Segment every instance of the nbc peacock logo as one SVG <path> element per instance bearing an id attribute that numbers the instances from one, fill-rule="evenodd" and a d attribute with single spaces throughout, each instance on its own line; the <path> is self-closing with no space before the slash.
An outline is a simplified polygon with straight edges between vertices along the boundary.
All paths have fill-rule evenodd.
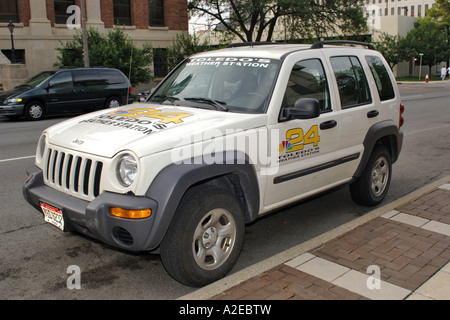
<path id="1" fill-rule="evenodd" d="M 281 152 L 285 150 L 286 152 L 287 150 L 287 152 L 292 150 L 292 144 L 288 141 L 282 141 L 282 143 L 280 143 L 279 148 L 279 152 Z"/>

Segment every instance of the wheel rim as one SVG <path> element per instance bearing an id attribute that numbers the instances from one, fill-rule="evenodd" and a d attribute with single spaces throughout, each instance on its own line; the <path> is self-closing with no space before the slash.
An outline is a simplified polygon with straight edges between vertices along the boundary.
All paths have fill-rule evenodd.
<path id="1" fill-rule="evenodd" d="M 119 101 L 115 99 L 114 99 L 110 101 L 109 104 L 109 108 L 119 107 L 120 105 Z"/>
<path id="2" fill-rule="evenodd" d="M 233 250 L 234 245 L 236 241 L 236 223 L 231 213 L 227 209 L 218 208 L 210 211 L 202 218 L 196 228 L 193 239 L 192 250 L 196 264 L 202 269 L 207 270 L 214 270 L 221 266 L 228 258 Z"/>
<path id="3" fill-rule="evenodd" d="M 40 105 L 34 104 L 35 105 L 31 105 L 29 109 L 29 113 L 32 118 L 37 119 L 41 117 L 43 113 L 42 107 Z"/>
<path id="4" fill-rule="evenodd" d="M 389 178 L 389 166 L 387 158 L 383 157 L 379 157 L 376 161 L 372 171 L 372 180 L 371 187 L 372 191 L 375 196 L 380 196 L 385 190 L 387 186 Z"/>

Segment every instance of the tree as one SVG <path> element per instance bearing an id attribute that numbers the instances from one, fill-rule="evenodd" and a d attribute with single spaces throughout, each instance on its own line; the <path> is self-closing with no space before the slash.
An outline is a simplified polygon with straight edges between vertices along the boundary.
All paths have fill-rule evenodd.
<path id="1" fill-rule="evenodd" d="M 194 35 L 186 34 L 182 33 L 177 35 L 171 46 L 167 47 L 167 52 L 168 66 L 169 70 L 172 69 L 187 57 L 192 55 L 198 52 L 207 51 L 209 47 L 206 40 L 202 42 Z"/>
<path id="2" fill-rule="evenodd" d="M 406 38 L 396 35 L 390 35 L 386 33 L 382 33 L 379 40 L 375 42 L 376 49 L 381 52 L 389 64 L 392 70 L 399 62 L 410 60 L 417 54 L 414 49 L 410 48 L 409 44 L 406 40 Z"/>
<path id="3" fill-rule="evenodd" d="M 90 28 L 87 33 L 90 67 L 106 67 L 119 69 L 126 75 L 130 77 L 130 82 L 134 87 L 136 84 L 150 81 L 152 77 L 149 67 L 153 59 L 153 49 L 148 43 L 141 48 L 136 48 L 130 38 L 117 28 L 108 32 L 107 34 L 102 34 L 96 29 Z M 57 59 L 59 60 L 53 66 L 57 68 L 72 68 L 84 66 L 83 58 L 82 39 L 81 34 L 76 34 L 73 39 L 68 41 L 59 48 L 57 48 L 58 54 Z"/>
<path id="4" fill-rule="evenodd" d="M 192 14 L 203 16 L 210 16 L 216 24 L 220 24 L 243 41 L 272 41 L 277 26 L 284 22 L 284 32 L 291 37 L 316 38 L 339 34 L 357 34 L 366 29 L 366 20 L 363 15 L 363 0 L 341 0 L 329 1 L 307 0 L 280 0 L 276 1 L 270 0 L 188 0 L 188 6 Z"/>
<path id="5" fill-rule="evenodd" d="M 438 23 L 436 20 L 429 16 L 418 20 L 415 24 L 414 29 L 410 30 L 406 36 L 406 40 L 411 48 L 412 48 L 418 53 L 423 53 L 422 64 L 429 66 L 429 74 L 431 74 L 431 67 L 436 64 L 447 59 L 450 52 L 450 47 L 448 43 L 447 32 L 442 24 Z"/>
<path id="6" fill-rule="evenodd" d="M 435 0 L 435 6 L 427 11 L 428 15 L 435 20 L 438 24 L 442 25 L 443 30 L 447 32 L 447 44 L 450 48 L 450 2 L 447 0 Z M 446 56 L 446 61 L 450 66 L 450 51 Z"/>

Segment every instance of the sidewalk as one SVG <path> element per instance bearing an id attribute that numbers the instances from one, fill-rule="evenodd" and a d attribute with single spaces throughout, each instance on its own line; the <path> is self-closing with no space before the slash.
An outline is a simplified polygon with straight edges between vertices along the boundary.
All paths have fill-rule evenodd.
<path id="1" fill-rule="evenodd" d="M 363 299 L 402 300 L 406 299 L 433 300 L 450 299 L 450 176 L 431 184 L 316 238 L 295 247 L 180 298 L 182 300 L 295 300 L 299 299 L 316 300 L 334 299 L 358 300 Z"/>

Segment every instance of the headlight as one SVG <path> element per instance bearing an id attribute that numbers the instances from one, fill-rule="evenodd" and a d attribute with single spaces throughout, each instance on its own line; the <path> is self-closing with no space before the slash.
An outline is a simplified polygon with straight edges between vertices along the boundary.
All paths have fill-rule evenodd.
<path id="1" fill-rule="evenodd" d="M 134 181 L 137 176 L 138 170 L 138 166 L 137 161 L 133 156 L 129 154 L 124 154 L 118 162 L 117 167 L 117 176 L 119 181 L 123 186 L 127 187 L 131 185 Z"/>
<path id="2" fill-rule="evenodd" d="M 16 103 L 21 102 L 24 100 L 21 98 L 11 98 L 13 99 L 9 99 L 5 102 L 10 103 Z"/>

